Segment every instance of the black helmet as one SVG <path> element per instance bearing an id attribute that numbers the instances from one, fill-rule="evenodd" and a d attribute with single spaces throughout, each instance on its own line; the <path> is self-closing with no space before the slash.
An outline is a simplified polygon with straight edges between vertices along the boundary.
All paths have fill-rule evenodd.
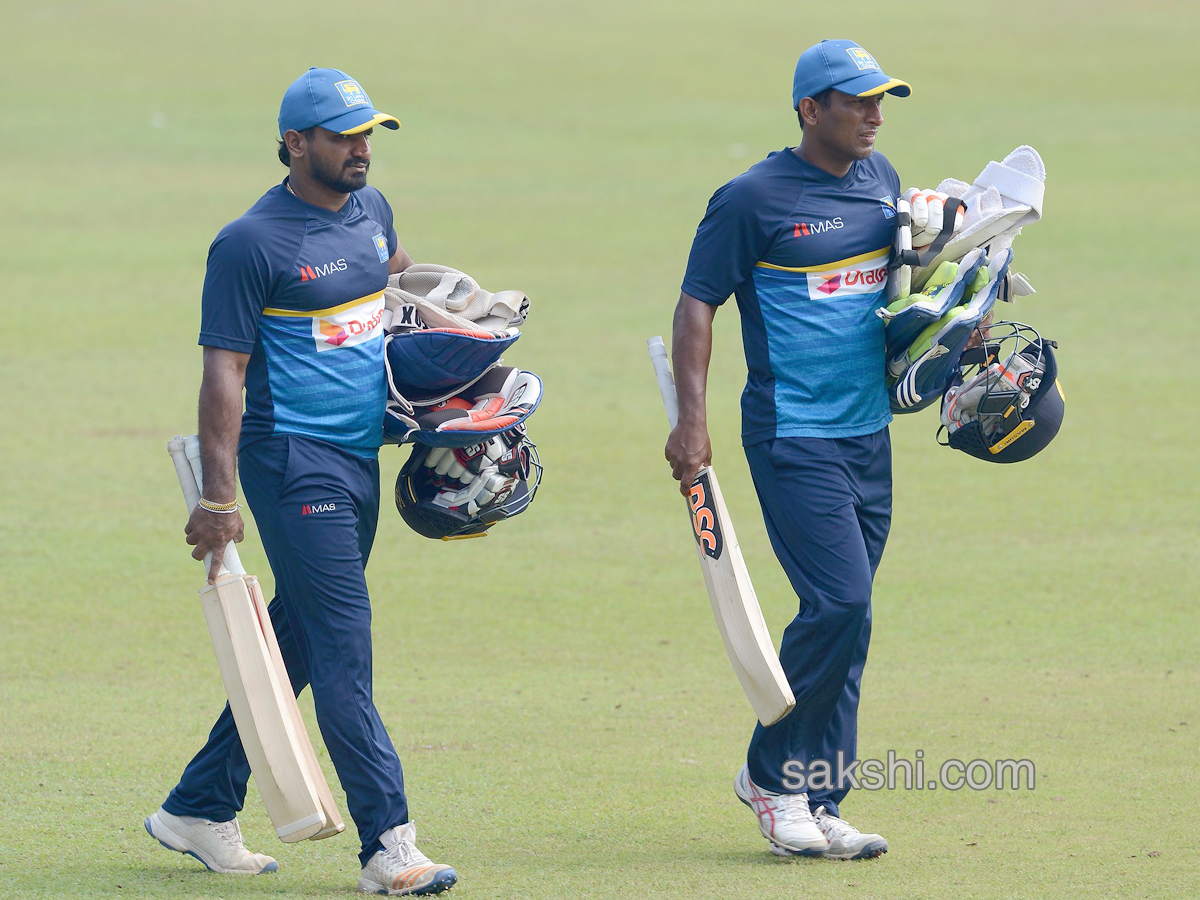
<path id="1" fill-rule="evenodd" d="M 1054 353 L 1057 343 L 1043 338 L 1032 326 L 1008 321 L 993 324 L 985 343 L 962 354 L 958 367 L 942 397 L 941 418 L 947 437 L 946 445 L 988 462 L 1011 463 L 1026 460 L 1045 448 L 1059 431 L 1064 411 L 1064 395 L 1057 379 L 1058 369 Z"/>
<path id="2" fill-rule="evenodd" d="M 467 447 L 433 447 L 418 443 L 398 475 L 395 488 L 395 502 L 401 517 L 414 531 L 429 538 L 445 540 L 485 535 L 492 524 L 523 512 L 532 501 L 541 479 L 542 468 L 536 446 L 526 438 L 523 425 L 512 430 Z"/>

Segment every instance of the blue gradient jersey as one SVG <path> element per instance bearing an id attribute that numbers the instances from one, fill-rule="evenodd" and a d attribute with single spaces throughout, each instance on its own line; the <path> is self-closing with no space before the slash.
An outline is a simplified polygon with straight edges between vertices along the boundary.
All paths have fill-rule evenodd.
<path id="1" fill-rule="evenodd" d="M 884 326 L 874 311 L 884 304 L 887 264 L 896 229 L 895 202 L 900 192 L 899 178 L 891 165 L 879 152 L 854 163 L 845 177 L 838 178 L 801 160 L 789 148 L 771 155 L 716 191 L 696 232 L 682 290 L 703 302 L 719 306 L 733 293 L 739 305 L 748 376 L 742 399 L 744 445 L 778 437 L 848 437 L 875 433 L 891 421 L 885 386 Z"/>
<path id="2" fill-rule="evenodd" d="M 200 344 L 250 354 L 246 377 L 246 408 L 242 423 L 242 445 L 271 434 L 295 434 L 327 441 L 365 458 L 374 458 L 381 443 L 386 390 L 383 362 L 382 295 L 388 279 L 388 262 L 398 246 L 391 208 L 378 190 L 368 186 L 353 193 L 337 213 L 302 202 L 282 184 L 269 190 L 248 212 L 222 229 L 210 248 L 203 292 Z"/>

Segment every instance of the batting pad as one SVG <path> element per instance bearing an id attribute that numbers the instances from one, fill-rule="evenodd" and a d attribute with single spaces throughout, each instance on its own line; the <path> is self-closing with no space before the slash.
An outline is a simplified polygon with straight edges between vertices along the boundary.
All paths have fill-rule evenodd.
<path id="1" fill-rule="evenodd" d="M 420 430 L 413 434 L 414 441 L 436 447 L 463 447 L 511 430 L 524 422 L 541 402 L 542 382 L 534 373 L 497 365 L 465 392 L 441 404 L 417 412 L 414 418 Z"/>
<path id="2" fill-rule="evenodd" d="M 389 327 L 396 331 L 426 327 L 478 329 L 491 331 L 515 328 L 524 322 L 530 306 L 529 298 L 522 292 L 513 290 L 491 293 L 482 289 L 472 277 L 456 269 L 436 264 L 415 264 L 399 274 L 390 276 L 384 296 L 385 306 L 392 314 Z"/>
<path id="3" fill-rule="evenodd" d="M 969 287 L 974 294 L 984 283 L 975 284 L 976 278 L 987 278 L 981 273 L 987 260 L 982 250 L 977 248 L 972 250 L 958 263 L 947 261 L 942 263 L 922 293 L 910 295 L 894 302 L 887 307 L 876 310 L 876 314 L 885 321 L 886 354 L 889 359 L 909 347 L 929 324 L 940 319 L 952 309 L 961 304 Z"/>
<path id="4" fill-rule="evenodd" d="M 385 338 L 385 366 L 390 397 L 401 397 L 413 404 L 428 404 L 455 394 L 477 379 L 498 362 L 503 352 L 517 340 L 519 332 L 493 332 L 475 329 L 431 328 L 391 334 Z"/>
<path id="5" fill-rule="evenodd" d="M 933 259 L 911 271 L 911 286 L 914 291 L 920 291 L 942 262 L 959 259 L 972 249 L 984 247 L 992 258 L 1000 257 L 1023 227 L 1039 220 L 1042 215 L 1046 174 L 1043 160 L 1035 149 L 1021 144 L 1000 162 L 990 161 L 972 184 L 951 178 L 942 181 L 937 190 L 963 200 L 967 207 L 962 226 Z M 1015 286 L 1014 294 L 1032 293 L 1023 277 Z"/>
<path id="6" fill-rule="evenodd" d="M 392 443 L 415 442 L 435 447 L 466 447 L 510 431 L 523 424 L 538 406 L 542 395 L 542 382 L 534 373 L 497 365 L 488 370 L 483 376 L 453 396 L 433 404 L 424 405 L 413 403 L 406 406 L 400 401 L 389 401 L 385 415 L 385 441 Z"/>
<path id="7" fill-rule="evenodd" d="M 911 413 L 924 408 L 940 398 L 951 378 L 958 369 L 961 357 L 971 336 L 993 307 L 1006 280 L 1013 254 L 1010 247 L 987 267 L 987 282 L 964 304 L 954 308 L 920 332 L 910 345 L 888 358 L 887 373 L 890 406 L 894 413 Z"/>

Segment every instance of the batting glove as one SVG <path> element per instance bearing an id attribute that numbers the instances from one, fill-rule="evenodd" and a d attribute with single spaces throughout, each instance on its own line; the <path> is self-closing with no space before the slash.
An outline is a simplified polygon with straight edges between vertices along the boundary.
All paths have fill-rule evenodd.
<path id="1" fill-rule="evenodd" d="M 938 191 L 923 189 L 911 188 L 904 193 L 903 199 L 909 203 L 911 219 L 911 244 L 913 248 L 919 250 L 931 244 L 942 230 L 944 225 L 944 206 L 949 195 Z M 955 217 L 953 231 L 959 231 L 962 226 L 965 208 L 960 206 Z"/>

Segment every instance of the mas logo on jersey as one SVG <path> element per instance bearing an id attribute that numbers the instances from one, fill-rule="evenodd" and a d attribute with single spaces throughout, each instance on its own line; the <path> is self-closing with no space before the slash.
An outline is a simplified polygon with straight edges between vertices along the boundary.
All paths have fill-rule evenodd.
<path id="1" fill-rule="evenodd" d="M 361 344 L 381 335 L 384 305 L 382 292 L 350 308 L 324 315 L 314 315 L 312 319 L 312 334 L 317 352 L 321 352 Z"/>
<path id="2" fill-rule="evenodd" d="M 896 215 L 896 208 L 894 200 L 891 196 L 886 196 L 879 199 L 885 219 L 893 219 Z"/>
<path id="3" fill-rule="evenodd" d="M 351 107 L 359 105 L 364 105 L 368 103 L 367 97 L 357 82 L 350 80 L 338 82 L 334 85 L 339 92 L 347 107 Z"/>
<path id="4" fill-rule="evenodd" d="M 860 47 L 853 47 L 845 49 L 858 69 L 863 70 L 879 70 L 880 68 L 869 52 Z"/>
<path id="5" fill-rule="evenodd" d="M 337 508 L 335 502 L 324 502 L 326 503 L 306 504 L 302 504 L 301 509 L 301 515 L 304 516 L 336 511 Z"/>
<path id="6" fill-rule="evenodd" d="M 304 282 L 316 279 L 335 272 L 347 271 L 348 265 L 345 259 L 338 259 L 338 260 L 317 266 L 300 265 L 300 280 Z"/>
<path id="7" fill-rule="evenodd" d="M 387 242 L 382 232 L 372 236 L 372 240 L 376 249 L 381 263 L 387 263 L 389 258 Z"/>
<path id="8" fill-rule="evenodd" d="M 800 222 L 794 223 L 793 237 L 808 237 L 843 228 L 845 224 L 840 216 L 835 218 L 814 222 Z"/>
<path id="9" fill-rule="evenodd" d="M 809 293 L 810 297 L 856 295 L 876 293 L 883 289 L 887 281 L 887 253 L 871 259 L 863 261 L 843 270 L 832 272 L 815 272 L 807 274 Z"/>

